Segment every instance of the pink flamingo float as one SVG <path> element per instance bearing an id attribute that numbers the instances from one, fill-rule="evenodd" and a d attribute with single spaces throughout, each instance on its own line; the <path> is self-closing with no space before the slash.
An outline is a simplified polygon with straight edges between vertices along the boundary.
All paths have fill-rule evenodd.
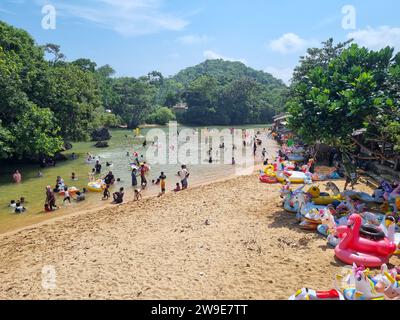
<path id="1" fill-rule="evenodd" d="M 380 267 L 384 264 L 387 264 L 391 255 L 396 251 L 396 245 L 385 237 L 383 240 L 377 241 L 371 240 L 360 236 L 360 229 L 362 222 L 362 218 L 358 214 L 354 214 L 349 217 L 347 226 L 337 227 L 336 232 L 341 241 L 340 242 L 335 249 L 336 257 L 347 264 L 351 265 L 355 263 L 360 266 L 370 267 L 373 268 Z"/>

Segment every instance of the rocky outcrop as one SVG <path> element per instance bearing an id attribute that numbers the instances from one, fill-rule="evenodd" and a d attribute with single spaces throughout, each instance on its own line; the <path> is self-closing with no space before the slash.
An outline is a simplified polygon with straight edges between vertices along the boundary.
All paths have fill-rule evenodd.
<path id="1" fill-rule="evenodd" d="M 94 130 L 91 135 L 92 141 L 100 141 L 98 142 L 110 140 L 112 136 L 107 128 L 99 128 L 101 129 Z"/>
<path id="2" fill-rule="evenodd" d="M 69 150 L 73 148 L 72 144 L 69 142 L 64 142 L 63 148 L 65 152 L 66 151 Z"/>
<path id="3" fill-rule="evenodd" d="M 100 148 L 105 148 L 109 147 L 109 146 L 108 142 L 104 141 L 98 141 L 95 145 L 95 147 Z"/>

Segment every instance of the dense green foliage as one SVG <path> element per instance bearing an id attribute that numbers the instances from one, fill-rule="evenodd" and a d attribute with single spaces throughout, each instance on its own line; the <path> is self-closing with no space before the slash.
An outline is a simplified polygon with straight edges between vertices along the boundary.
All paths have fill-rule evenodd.
<path id="1" fill-rule="evenodd" d="M 146 120 L 146 123 L 151 124 L 165 125 L 172 121 L 176 120 L 176 117 L 172 110 L 166 107 L 161 107 L 159 108 L 158 108 L 151 114 L 149 116 Z"/>
<path id="2" fill-rule="evenodd" d="M 182 99 L 187 103 L 189 110 L 179 119 L 185 123 L 207 125 L 212 124 L 227 125 L 271 122 L 272 116 L 284 109 L 286 86 L 279 80 L 273 78 L 270 74 L 252 69 L 239 62 L 234 62 L 219 60 L 207 60 L 201 64 L 183 70 L 171 79 L 183 84 L 185 88 L 182 94 Z"/>
<path id="3" fill-rule="evenodd" d="M 95 110 L 101 110 L 102 104 L 99 86 L 93 68 L 89 70 L 82 67 L 88 61 L 82 59 L 76 62 L 68 63 L 64 61 L 64 56 L 57 45 L 49 44 L 42 46 L 37 46 L 29 34 L 22 30 L 14 28 L 0 21 L 0 144 L 1 148 L 0 159 L 14 158 L 23 159 L 38 159 L 44 156 L 51 156 L 62 150 L 63 140 L 79 140 L 86 139 L 95 125 L 100 125 L 99 117 L 95 117 Z M 54 56 L 50 61 L 46 61 L 45 52 Z"/>
<path id="4" fill-rule="evenodd" d="M 104 126 L 109 127 L 124 125 L 132 129 L 146 122 L 164 124 L 174 119 L 190 124 L 241 124 L 270 122 L 273 115 L 284 107 L 286 86 L 269 74 L 249 68 L 242 63 L 217 60 L 209 60 L 194 67 L 185 69 L 173 77 L 165 78 L 160 72 L 154 71 L 145 76 L 138 78 L 128 77 L 116 78 L 114 70 L 108 65 L 98 67 L 96 63 L 84 57 L 68 63 L 59 45 L 48 43 L 39 47 L 27 32 L 0 22 L 0 159 L 36 159 L 53 155 L 62 150 L 63 141 L 74 141 L 87 140 L 94 129 Z M 187 103 L 188 110 L 176 116 L 172 108 L 179 103 Z"/>
<path id="5" fill-rule="evenodd" d="M 302 58 L 300 64 L 296 70 L 290 92 L 290 98 L 287 104 L 288 110 L 291 114 L 290 123 L 291 127 L 308 143 L 324 143 L 347 149 L 353 144 L 352 135 L 355 130 L 362 129 L 367 129 L 366 137 L 379 143 L 386 142 L 392 142 L 399 148 L 400 134 L 399 122 L 400 112 L 399 95 L 400 55 L 393 57 L 393 49 L 388 47 L 379 51 L 371 51 L 353 44 L 346 43 L 333 46 L 333 40 L 328 40 L 322 49 L 310 49 L 307 56 Z"/>

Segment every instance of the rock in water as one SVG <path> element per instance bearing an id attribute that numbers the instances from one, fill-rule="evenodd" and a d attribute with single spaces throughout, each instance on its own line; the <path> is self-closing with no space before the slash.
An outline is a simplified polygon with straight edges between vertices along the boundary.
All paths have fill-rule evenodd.
<path id="1" fill-rule="evenodd" d="M 62 147 L 64 147 L 64 151 L 65 151 L 69 150 L 73 148 L 72 144 L 69 142 L 64 142 L 64 146 Z"/>
<path id="2" fill-rule="evenodd" d="M 92 141 L 99 141 L 99 142 L 103 141 L 110 140 L 112 136 L 107 128 L 99 128 L 101 129 L 94 130 L 91 135 L 92 139 Z"/>
<path id="3" fill-rule="evenodd" d="M 100 148 L 105 148 L 109 147 L 109 146 L 108 142 L 104 141 L 100 141 L 96 143 L 95 146 L 95 147 Z"/>

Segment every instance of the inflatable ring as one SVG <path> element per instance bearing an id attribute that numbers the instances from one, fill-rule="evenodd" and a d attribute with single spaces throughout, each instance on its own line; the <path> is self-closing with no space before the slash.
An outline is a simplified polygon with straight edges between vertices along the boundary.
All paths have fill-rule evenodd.
<path id="1" fill-rule="evenodd" d="M 336 196 L 321 196 L 317 198 L 313 198 L 312 201 L 317 205 L 328 205 L 334 203 L 335 201 L 339 201 L 344 200 L 340 195 Z"/>
<path id="2" fill-rule="evenodd" d="M 78 188 L 74 187 L 72 187 L 68 188 L 68 190 L 69 194 L 73 196 L 77 194 L 76 193 L 80 191 Z M 63 190 L 58 193 L 58 194 L 64 196 L 65 194 L 65 190 Z"/>
<path id="3" fill-rule="evenodd" d="M 105 184 L 101 182 L 89 182 L 87 187 L 89 191 L 96 192 L 102 192 L 104 190 L 105 186 Z"/>
<path id="4" fill-rule="evenodd" d="M 260 182 L 270 184 L 274 184 L 278 183 L 278 179 L 275 177 L 264 175 L 259 178 Z"/>
<path id="5" fill-rule="evenodd" d="M 367 237 L 377 241 L 385 238 L 385 233 L 378 228 L 372 225 L 362 225 L 360 229 L 360 234 Z"/>
<path id="6" fill-rule="evenodd" d="M 301 172 L 295 171 L 286 171 L 286 175 L 282 172 L 278 172 L 277 175 L 278 181 L 282 183 L 288 179 L 291 183 L 296 184 L 304 184 L 305 180 L 306 178 L 307 180 L 307 175 Z M 290 177 L 286 176 L 289 175 L 290 175 Z"/>

